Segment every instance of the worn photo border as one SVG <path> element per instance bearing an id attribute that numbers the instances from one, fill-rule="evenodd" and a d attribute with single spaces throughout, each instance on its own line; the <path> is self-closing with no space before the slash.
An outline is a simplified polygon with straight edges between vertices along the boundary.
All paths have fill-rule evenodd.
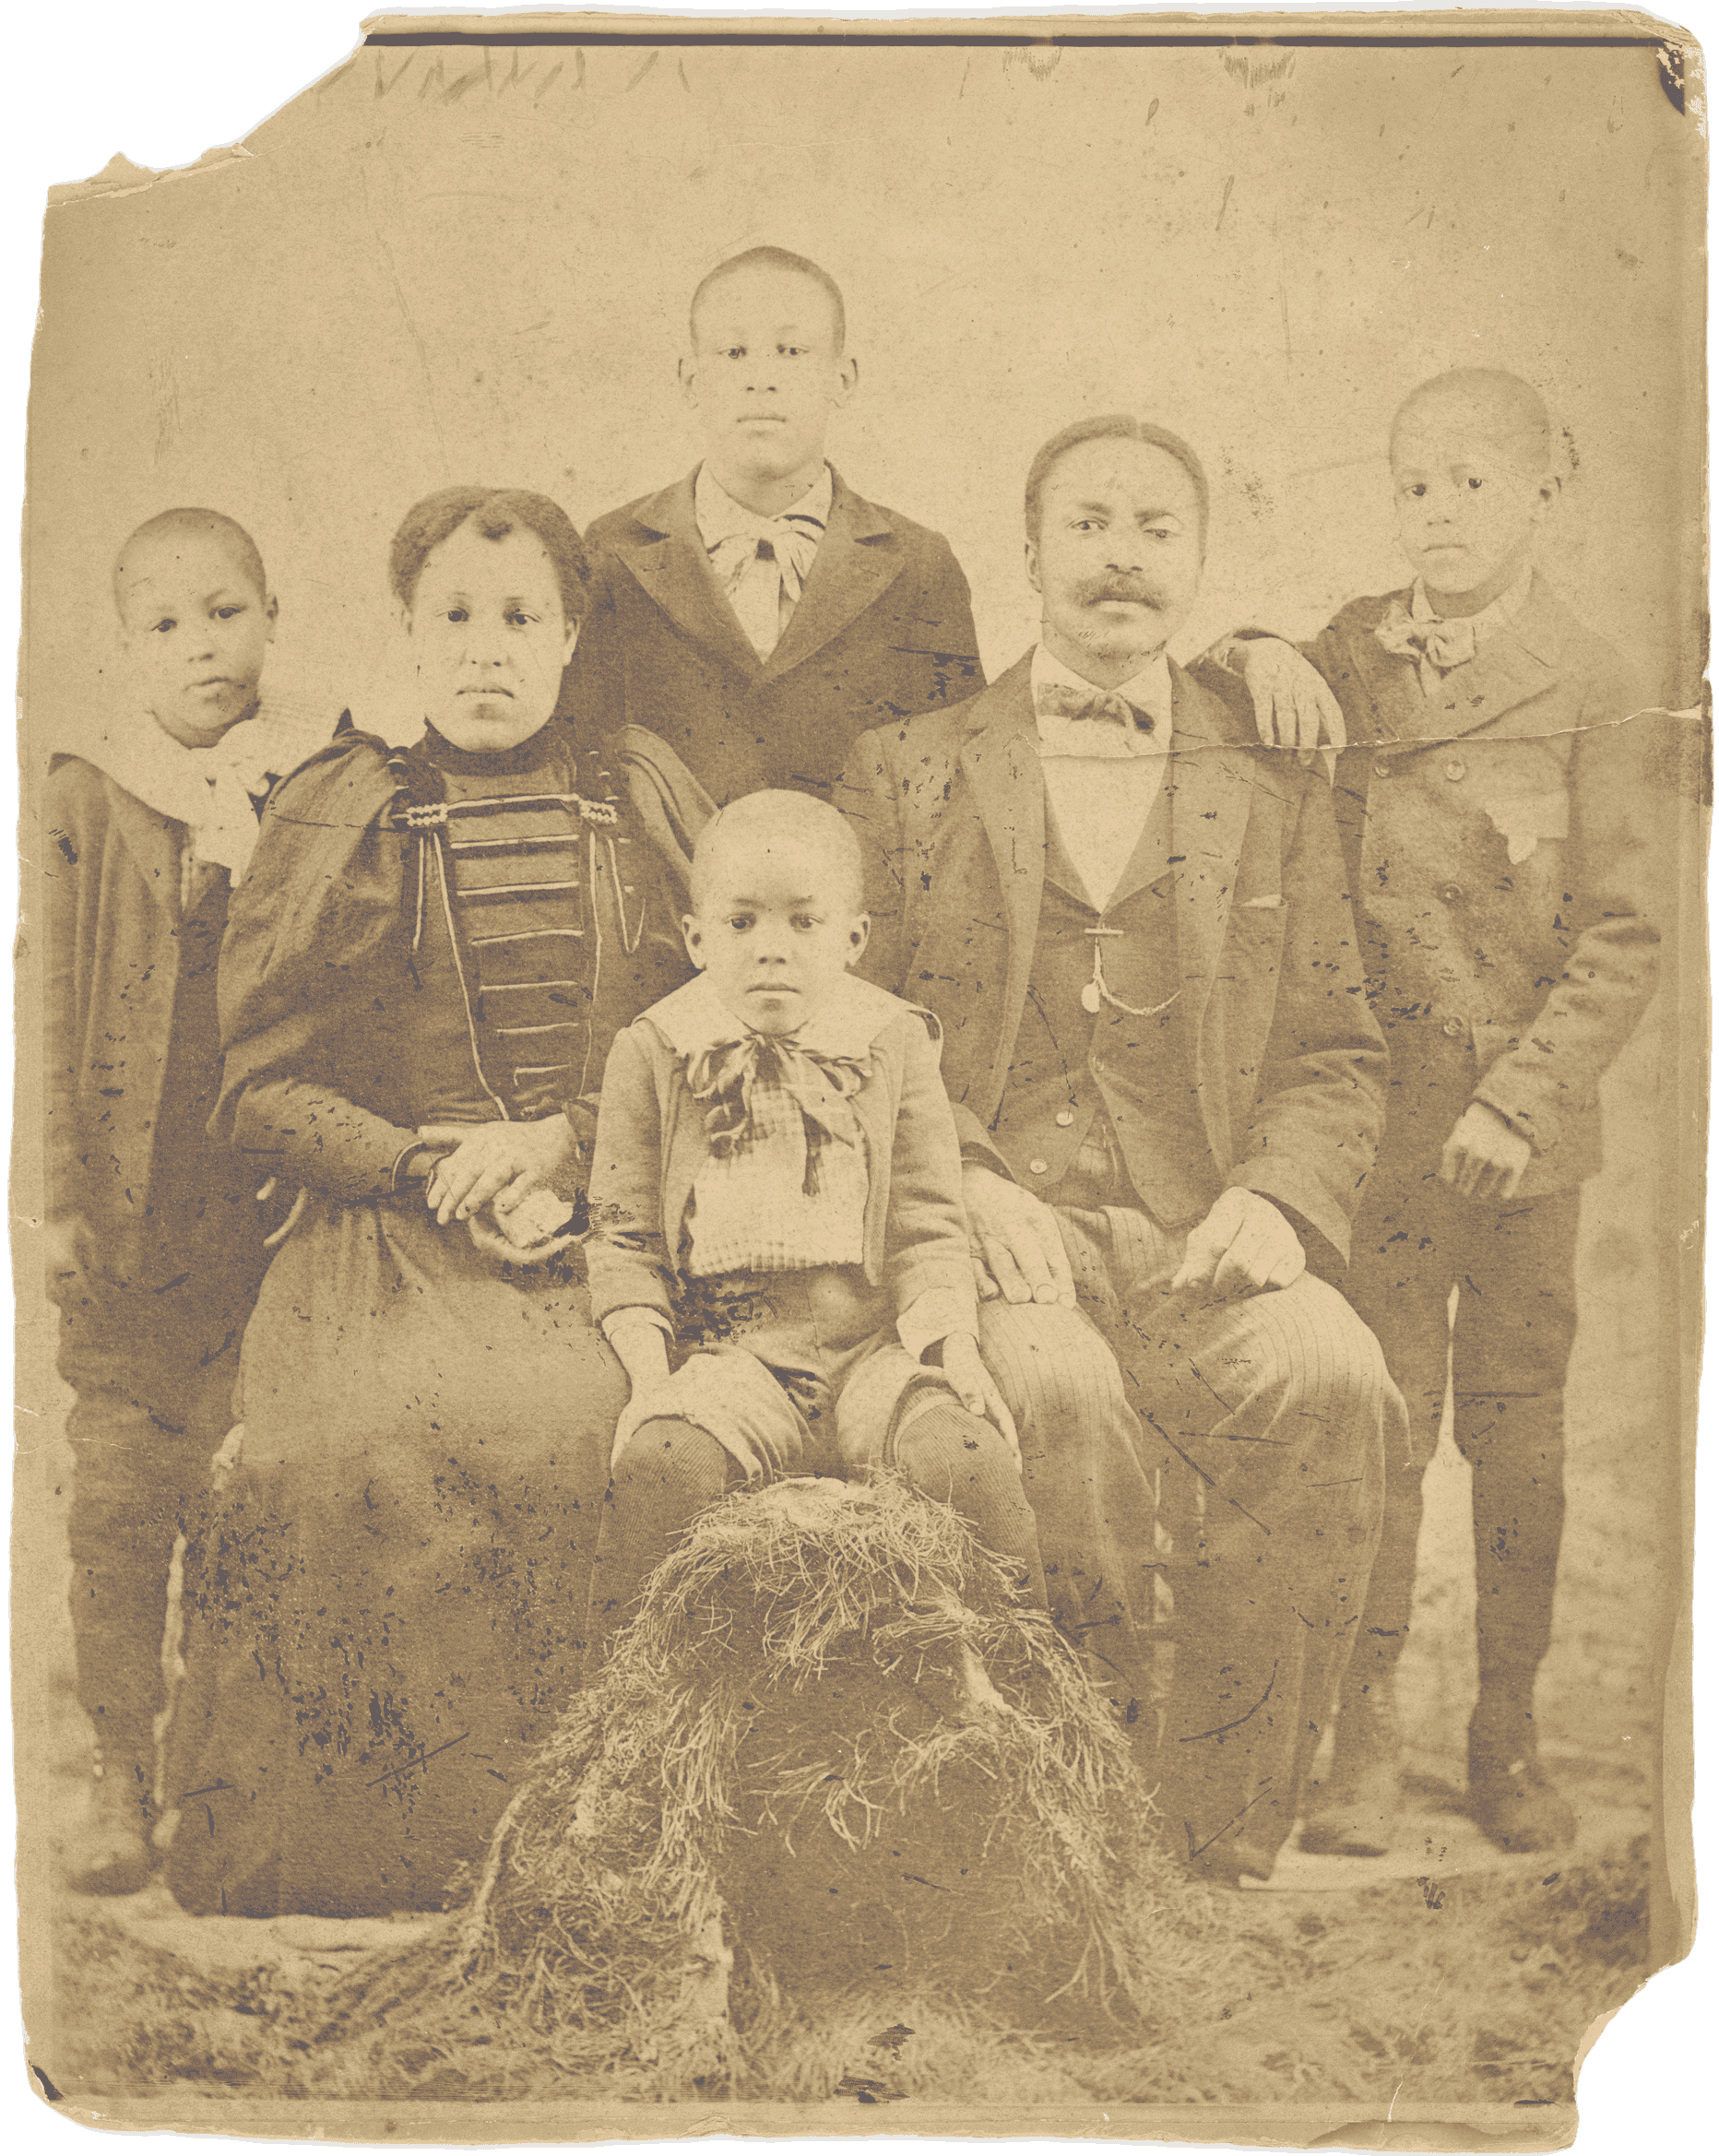
<path id="1" fill-rule="evenodd" d="M 0 367 L 14 434 L 6 467 L 6 510 L 17 518 L 21 498 L 24 406 L 39 278 L 41 212 L 49 184 L 96 172 L 116 150 L 148 167 L 184 164 L 215 142 L 235 140 L 352 50 L 366 9 L 355 0 L 158 0 L 147 9 L 132 0 L 74 0 L 74 5 L 14 13 L 4 39 L 13 89 L 8 123 L 5 290 L 0 316 Z M 1652 1979 L 1649 1995 L 1623 2009 L 1581 2075 L 1581 2156 L 1642 2148 L 1696 2148 L 1713 2129 L 1712 2037 L 1719 1992 L 1719 1945 L 1704 1937 L 1686 1962 Z M 14 2150 L 63 2152 L 79 2142 L 85 2129 L 58 2115 L 28 2074 L 18 2041 L 0 2070 L 0 2115 Z M 1695 1582 L 1695 1647 L 1699 1656 L 1694 1742 L 1719 1745 L 1710 1668 L 1718 1631 L 1710 1554 Z M 1719 1851 L 1710 1799 L 1694 1816 L 1697 1863 Z M 999 10 L 943 5 L 940 15 L 968 15 L 996 38 L 1006 18 Z M 1710 1488 L 1698 1496 L 1698 1536 L 1719 1537 L 1719 1513 Z M 1719 1377 L 1708 1369 L 1701 1389 L 1701 1426 L 1719 1424 Z M 1681 16 L 1704 44 L 1714 7 L 1692 4 Z M 7 585 L 2 618 L 16 649 L 18 586 Z M 1117 35 L 1141 24 L 1153 8 L 1114 12 Z M 209 2148 L 209 2138 L 152 2137 L 174 2148 Z M 15 820 L 18 797 L 11 770 L 4 774 Z M 790 18 L 819 10 L 778 7 L 788 35 Z M 1401 8 L 1404 34 L 1413 34 L 1414 8 Z M 1547 8 L 1547 35 L 1558 34 L 1557 12 Z M 508 13 L 498 8 L 463 8 L 466 15 Z M 866 2117 L 889 2136 L 887 2115 Z M 890 13 L 849 5 L 842 13 Z M 1337 10 L 1325 8 L 1326 38 Z"/>

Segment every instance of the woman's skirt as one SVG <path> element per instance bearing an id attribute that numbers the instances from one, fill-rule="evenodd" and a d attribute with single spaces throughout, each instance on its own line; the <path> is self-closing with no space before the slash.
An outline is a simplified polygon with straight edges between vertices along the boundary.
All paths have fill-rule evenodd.
<path id="1" fill-rule="evenodd" d="M 479 1252 L 462 1226 L 438 1228 L 420 1197 L 350 1207 L 315 1200 L 270 1267 L 243 1346 L 243 1438 L 186 1528 L 183 1684 L 168 1741 L 164 1804 L 172 1827 L 167 1877 L 180 1902 L 196 1912 L 344 1915 L 439 1907 L 461 1883 L 579 1677 L 588 1585 L 613 1430 L 628 1388 L 620 1366 L 595 1329 L 578 1260 L 521 1273 Z"/>

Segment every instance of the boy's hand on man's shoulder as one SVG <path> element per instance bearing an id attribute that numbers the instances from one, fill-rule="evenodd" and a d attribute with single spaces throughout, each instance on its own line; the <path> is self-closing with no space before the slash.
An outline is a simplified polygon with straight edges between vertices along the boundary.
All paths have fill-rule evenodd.
<path id="1" fill-rule="evenodd" d="M 1252 700 L 1256 725 L 1262 744 L 1294 751 L 1305 767 L 1321 748 L 1340 749 L 1346 746 L 1346 728 L 1339 704 L 1322 676 L 1291 644 L 1275 636 L 1234 636 L 1215 648 L 1212 657 L 1244 679 Z"/>
<path id="2" fill-rule="evenodd" d="M 1444 1144 L 1439 1176 L 1465 1198 L 1495 1203 L 1506 1202 L 1513 1196 L 1534 1154 L 1531 1143 L 1514 1130 L 1502 1115 L 1484 1102 L 1472 1101 Z"/>

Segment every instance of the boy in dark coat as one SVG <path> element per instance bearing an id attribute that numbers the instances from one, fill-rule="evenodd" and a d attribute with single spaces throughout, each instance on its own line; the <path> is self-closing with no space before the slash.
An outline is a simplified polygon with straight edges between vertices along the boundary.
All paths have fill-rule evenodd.
<path id="1" fill-rule="evenodd" d="M 865 729 L 963 699 L 983 685 L 966 581 L 942 537 L 857 495 L 824 458 L 829 417 L 849 400 L 857 382 L 838 287 L 816 264 L 775 247 L 758 247 L 719 265 L 694 292 L 680 381 L 705 434 L 705 457 L 685 480 L 599 518 L 587 536 L 598 561 L 592 608 L 567 675 L 561 709 L 594 740 L 634 725 L 660 737 L 706 793 L 724 802 L 765 787 L 828 793 L 852 743 Z"/>
<path id="2" fill-rule="evenodd" d="M 52 764 L 47 789 L 50 1290 L 61 1309 L 59 1371 L 77 1394 L 66 1427 L 75 1459 L 70 1530 L 77 1688 L 97 1736 L 95 1804 L 68 1852 L 73 1884 L 95 1893 L 135 1891 L 146 1879 L 168 1574 L 181 1504 L 228 1428 L 240 1339 L 267 1261 L 254 1175 L 206 1132 L 220 1072 L 214 982 L 231 887 L 244 873 L 267 785 L 326 739 L 332 726 L 259 705 L 258 683 L 277 610 L 255 544 L 236 523 L 211 511 L 172 510 L 148 521 L 120 550 L 113 583 L 133 681 L 127 705 Z"/>
<path id="3" fill-rule="evenodd" d="M 980 1541 L 1014 1563 L 1022 1587 L 1042 1605 L 1045 1586 L 1012 1422 L 980 1360 L 954 1120 L 939 1075 L 936 1025 L 924 1011 L 848 975 L 866 942 L 859 849 L 851 827 L 831 807 L 786 791 L 764 791 L 718 812 L 698 840 L 685 936 L 698 975 L 618 1036 L 603 1084 L 590 1189 L 593 1232 L 586 1250 L 593 1310 L 631 1379 L 599 1536 L 591 1638 L 602 1642 L 628 1615 L 646 1575 L 697 1511 L 733 1487 L 798 1475 L 860 1475 L 887 1464 L 965 1515 Z"/>
<path id="4" fill-rule="evenodd" d="M 1453 1339 L 1454 1439 L 1472 1466 L 1480 1689 L 1468 1733 L 1468 1807 L 1486 1834 L 1507 1850 L 1549 1850 L 1570 1841 L 1575 1818 L 1537 1759 L 1535 1678 L 1549 1641 L 1563 1510 L 1563 1387 L 1576 1326 L 1574 1262 L 1581 1185 L 1600 1165 L 1599 1080 L 1636 1027 L 1654 984 L 1657 945 L 1648 891 L 1666 737 L 1630 696 L 1618 656 L 1576 620 L 1532 563 L 1536 532 L 1558 495 L 1545 405 L 1529 385 L 1503 373 L 1463 369 L 1421 385 L 1396 415 L 1390 448 L 1401 542 L 1417 574 L 1411 587 L 1349 602 L 1307 651 L 1341 702 L 1347 734 L 1335 787 L 1371 1001 L 1393 1053 L 1386 1136 L 1357 1223 L 1346 1292 L 1380 1341 L 1411 1413 L 1410 1453 L 1389 1463 L 1383 1537 L 1342 1703 L 1334 1772 L 1302 1846 L 1360 1854 L 1391 1846 L 1396 1828 L 1400 1748 L 1391 1689 L 1411 1609 L 1423 1472 L 1435 1448 Z"/>

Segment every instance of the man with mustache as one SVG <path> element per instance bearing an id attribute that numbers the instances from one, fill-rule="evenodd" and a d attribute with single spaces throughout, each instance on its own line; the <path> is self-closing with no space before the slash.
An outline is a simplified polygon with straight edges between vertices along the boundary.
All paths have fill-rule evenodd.
<path id="1" fill-rule="evenodd" d="M 1270 1876 L 1352 1643 L 1378 1534 L 1384 1443 L 1405 1444 L 1405 1413 L 1372 1336 L 1308 1262 L 1309 1246 L 1337 1265 L 1382 1122 L 1386 1055 L 1366 1000 L 1324 774 L 1266 748 L 1239 683 L 1232 705 L 1168 660 L 1166 646 L 1198 592 L 1208 491 L 1195 453 L 1165 429 L 1122 415 L 1069 426 L 1039 450 L 1026 481 L 1026 570 L 1043 602 L 1042 641 L 990 688 L 956 707 L 864 736 L 837 793 L 867 853 L 871 977 L 929 1006 L 943 1028 L 943 1072 L 964 1141 L 964 1191 L 981 1281 L 981 1348 L 1018 1426 L 1053 1609 L 1105 1665 L 1176 1844 L 1194 1869 L 1225 1884 Z M 1167 1466 L 1198 1484 L 1203 1514 L 1177 1570 L 1175 1676 L 1159 1715 L 1141 1626 L 1154 1595 L 1156 1496 Z"/>

